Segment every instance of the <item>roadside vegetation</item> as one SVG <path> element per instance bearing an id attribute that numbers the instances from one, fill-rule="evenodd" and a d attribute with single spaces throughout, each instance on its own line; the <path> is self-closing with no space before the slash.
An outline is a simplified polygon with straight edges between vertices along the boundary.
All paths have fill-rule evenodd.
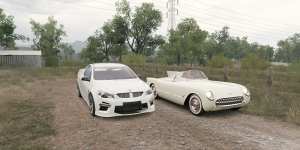
<path id="1" fill-rule="evenodd" d="M 251 93 L 251 103 L 246 107 L 241 109 L 242 112 L 258 115 L 265 116 L 269 118 L 279 119 L 295 123 L 300 124 L 300 101 L 299 99 L 300 95 L 298 91 L 300 91 L 300 74 L 296 72 L 292 72 L 288 71 L 288 68 L 283 69 L 281 68 L 274 68 L 270 70 L 252 69 L 242 69 L 240 70 L 232 67 L 227 70 L 223 68 L 200 67 L 180 66 L 173 66 L 154 64 L 148 64 L 144 65 L 130 65 L 136 72 L 144 78 L 147 77 L 161 77 L 166 76 L 166 70 L 177 70 L 198 69 L 203 70 L 211 80 L 225 81 L 243 84 L 249 88 Z"/>
<path id="2" fill-rule="evenodd" d="M 55 135 L 55 130 L 53 126 L 53 113 L 54 105 L 51 100 L 44 95 L 40 94 L 39 90 L 50 90 L 40 87 L 43 81 L 56 80 L 70 78 L 74 78 L 76 69 L 71 67 L 61 67 L 59 68 L 44 68 L 40 69 L 24 68 L 17 68 L 13 69 L 1 68 L 0 77 L 0 150 L 15 150 L 19 149 L 26 150 L 26 149 L 31 150 L 36 149 L 40 150 L 47 149 L 51 146 L 49 143 L 50 137 Z"/>

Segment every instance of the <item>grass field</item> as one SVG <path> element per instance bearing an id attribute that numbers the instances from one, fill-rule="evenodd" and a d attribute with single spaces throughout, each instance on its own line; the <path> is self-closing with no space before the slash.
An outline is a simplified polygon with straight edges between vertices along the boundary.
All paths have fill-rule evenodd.
<path id="1" fill-rule="evenodd" d="M 41 69 L 20 68 L 16 69 L 1 69 L 0 72 L 0 150 L 16 150 L 20 149 L 25 150 L 39 149 L 37 150 L 49 149 L 48 141 L 51 136 L 56 135 L 52 125 L 53 119 L 52 109 L 53 111 L 54 104 L 45 97 L 45 95 L 40 94 L 39 90 L 44 90 L 40 87 L 36 87 L 36 83 L 45 80 L 55 80 L 61 78 L 73 78 L 75 69 L 71 68 L 45 68 Z"/>
<path id="2" fill-rule="evenodd" d="M 252 99 L 251 103 L 246 107 L 242 109 L 243 112 L 258 115 L 281 119 L 295 123 L 300 124 L 300 73 L 290 72 L 289 73 L 288 69 L 280 68 L 274 68 L 269 74 L 269 71 L 253 70 L 242 70 L 238 71 L 237 69 L 229 68 L 227 72 L 228 82 L 233 82 L 242 84 L 246 86 L 250 89 L 251 93 Z M 142 77 L 161 77 L 166 76 L 166 70 L 176 70 L 199 69 L 204 71 L 211 80 L 224 81 L 224 69 L 214 68 L 197 67 L 181 66 L 169 66 L 146 64 L 148 65 L 129 65 Z"/>
<path id="3" fill-rule="evenodd" d="M 49 146 L 47 141 L 56 134 L 52 124 L 54 116 L 52 112 L 55 105 L 49 100 L 51 95 L 46 96 L 39 93 L 40 90 L 52 90 L 50 89 L 43 89 L 43 87 L 36 87 L 37 83 L 44 84 L 40 82 L 47 81 L 58 80 L 62 78 L 67 79 L 75 79 L 79 67 L 61 67 L 57 68 L 52 68 L 32 69 L 26 68 L 4 69 L 0 69 L 0 149 L 3 150 L 9 149 L 13 150 L 18 149 L 48 149 Z M 274 69 L 271 78 L 272 84 L 270 84 L 270 77 L 266 71 L 243 70 L 237 71 L 229 68 L 228 75 L 228 81 L 242 84 L 247 86 L 250 90 L 252 95 L 252 100 L 248 107 L 241 109 L 242 112 L 279 119 L 295 123 L 300 124 L 300 102 L 299 98 L 300 84 L 300 78 L 298 73 L 289 72 L 283 69 L 279 70 Z M 210 79 L 224 81 L 224 73 L 223 69 L 181 66 L 165 66 L 148 64 L 146 65 L 129 65 L 136 71 L 138 75 L 145 79 L 147 77 L 160 77 L 165 76 L 167 70 L 176 70 L 199 69 L 204 71 Z"/>

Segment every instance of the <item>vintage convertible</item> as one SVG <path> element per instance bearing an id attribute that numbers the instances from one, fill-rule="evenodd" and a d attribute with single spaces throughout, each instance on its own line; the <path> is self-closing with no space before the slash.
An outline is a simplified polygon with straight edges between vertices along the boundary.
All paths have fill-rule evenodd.
<path id="1" fill-rule="evenodd" d="M 155 97 L 160 97 L 162 98 L 178 104 L 187 106 L 192 114 L 196 115 L 200 115 L 203 111 L 212 111 L 230 109 L 234 109 L 236 110 L 246 105 L 250 102 L 250 93 L 248 89 L 244 86 L 237 84 L 233 83 L 216 81 L 208 80 L 207 76 L 201 71 L 197 70 L 189 70 L 181 72 L 173 71 L 167 71 L 168 77 L 158 78 L 147 78 L 147 82 L 150 86 L 154 93 Z"/>

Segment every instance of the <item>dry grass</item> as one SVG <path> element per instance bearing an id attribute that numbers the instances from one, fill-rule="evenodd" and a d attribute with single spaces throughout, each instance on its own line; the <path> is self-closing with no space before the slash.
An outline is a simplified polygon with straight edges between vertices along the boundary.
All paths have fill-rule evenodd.
<path id="1" fill-rule="evenodd" d="M 62 67 L 60 68 L 54 68 L 32 69 L 27 68 L 5 69 L 0 69 L 0 149 L 6 150 L 7 149 L 13 150 L 18 149 L 49 149 L 48 139 L 56 133 L 52 125 L 53 119 L 53 115 L 52 111 L 54 107 L 53 103 L 37 93 L 42 89 L 34 86 L 44 80 L 50 81 L 62 78 L 75 78 L 79 67 Z M 282 71 L 273 71 L 273 83 L 271 87 L 268 86 L 266 72 L 264 71 L 244 71 L 238 72 L 231 69 L 228 74 L 229 81 L 246 85 L 250 89 L 252 96 L 252 100 L 249 105 L 241 110 L 243 112 L 258 115 L 284 119 L 284 120 L 300 124 L 300 102 L 299 98 L 300 84 L 299 74 Z M 130 65 L 142 78 L 151 77 L 160 77 L 165 76 L 167 70 L 176 70 L 199 69 L 203 70 L 212 80 L 223 80 L 224 76 L 223 69 L 192 67 L 162 66 L 150 64 L 144 65 Z"/>
<path id="2" fill-rule="evenodd" d="M 272 86 L 269 86 L 267 81 L 268 77 L 267 71 L 255 70 L 241 70 L 240 72 L 236 69 L 230 68 L 228 74 L 229 82 L 239 83 L 245 85 L 250 89 L 252 96 L 252 100 L 250 104 L 246 107 L 242 109 L 243 112 L 257 115 L 266 116 L 274 118 L 278 118 L 295 123 L 300 124 L 300 93 L 299 95 L 300 87 L 300 74 L 293 72 L 288 72 L 288 70 L 280 69 L 275 68 L 272 72 Z M 166 76 L 166 70 L 177 70 L 198 69 L 202 70 L 207 74 L 210 79 L 215 80 L 224 81 L 224 70 L 222 69 L 200 67 L 180 66 L 165 66 L 149 64 L 144 65 L 130 65 L 142 78 L 151 77 L 159 77 Z"/>
<path id="3" fill-rule="evenodd" d="M 51 126 L 54 118 L 52 111 L 55 105 L 51 101 L 40 94 L 39 90 L 44 90 L 39 82 L 43 80 L 55 80 L 59 78 L 66 78 L 73 77 L 75 73 L 75 69 L 71 68 L 49 68 L 39 69 L 19 68 L 14 69 L 4 69 L 0 70 L 0 150 L 19 150 L 17 149 L 39 150 L 47 149 L 50 147 L 48 143 L 49 138 L 55 134 L 55 129 Z"/>

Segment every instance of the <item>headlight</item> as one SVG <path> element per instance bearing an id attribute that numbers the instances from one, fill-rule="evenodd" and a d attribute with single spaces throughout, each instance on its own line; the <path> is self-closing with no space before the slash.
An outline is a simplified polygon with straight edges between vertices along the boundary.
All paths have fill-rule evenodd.
<path id="1" fill-rule="evenodd" d="M 150 89 L 146 91 L 146 95 L 150 95 L 154 92 Z"/>
<path id="2" fill-rule="evenodd" d="M 212 91 L 207 91 L 209 92 L 205 92 L 207 93 L 205 94 L 208 99 L 210 100 L 214 100 L 214 96 Z"/>
<path id="3" fill-rule="evenodd" d="M 245 87 L 243 87 L 242 90 L 243 94 L 247 96 L 250 96 L 250 91 Z"/>
<path id="4" fill-rule="evenodd" d="M 114 98 L 114 95 L 109 93 L 103 92 L 99 92 L 99 94 L 98 95 L 102 97 L 100 98 Z"/>

